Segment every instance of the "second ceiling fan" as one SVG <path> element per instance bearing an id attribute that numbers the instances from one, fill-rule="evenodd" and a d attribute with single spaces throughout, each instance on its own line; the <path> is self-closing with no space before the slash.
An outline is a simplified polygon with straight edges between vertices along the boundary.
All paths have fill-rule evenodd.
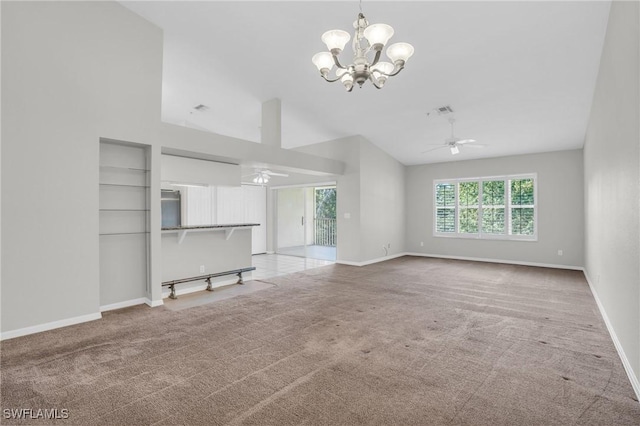
<path id="1" fill-rule="evenodd" d="M 451 137 L 446 139 L 443 144 L 429 144 L 437 147 L 422 151 L 423 154 L 443 148 L 449 148 L 452 155 L 455 155 L 459 153 L 462 146 L 474 148 L 483 148 L 485 145 L 478 144 L 470 145 L 469 144 L 477 142 L 473 139 L 459 139 L 454 136 L 454 127 L 455 119 L 451 118 L 449 120 L 451 127 Z"/>

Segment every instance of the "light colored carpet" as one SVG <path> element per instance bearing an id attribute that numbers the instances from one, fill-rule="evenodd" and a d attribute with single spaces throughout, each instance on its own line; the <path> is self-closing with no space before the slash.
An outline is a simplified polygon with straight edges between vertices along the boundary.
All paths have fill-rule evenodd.
<path id="1" fill-rule="evenodd" d="M 640 407 L 581 272 L 508 265 L 406 257 L 361 268 L 334 265 L 271 279 L 277 287 L 179 311 L 158 308 L 136 307 L 106 313 L 102 320 L 2 342 L 2 408 L 68 408 L 69 419 L 57 423 L 85 425 L 213 425 L 217 424 L 312 425 L 390 424 L 433 425 L 623 425 L 640 424 Z M 45 424 L 41 419 L 22 423 Z M 21 423 L 2 419 L 3 424 Z"/>

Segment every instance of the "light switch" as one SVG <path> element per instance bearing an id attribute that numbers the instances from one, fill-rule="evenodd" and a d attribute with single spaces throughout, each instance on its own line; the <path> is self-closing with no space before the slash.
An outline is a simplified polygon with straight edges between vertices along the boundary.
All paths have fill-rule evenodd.
<path id="1" fill-rule="evenodd" d="M 349 219 L 351 218 L 351 214 L 349 213 L 344 213 L 344 217 L 345 219 Z"/>

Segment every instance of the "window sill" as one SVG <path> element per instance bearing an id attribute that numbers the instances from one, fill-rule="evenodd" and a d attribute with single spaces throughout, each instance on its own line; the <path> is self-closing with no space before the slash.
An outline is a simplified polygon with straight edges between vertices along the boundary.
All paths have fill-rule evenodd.
<path id="1" fill-rule="evenodd" d="M 538 240 L 537 235 L 529 236 L 513 236 L 503 235 L 481 234 L 462 234 L 458 233 L 454 234 L 437 233 L 433 233 L 433 236 L 438 238 L 461 239 L 487 240 L 492 241 L 505 241 L 528 242 L 537 242 Z"/>

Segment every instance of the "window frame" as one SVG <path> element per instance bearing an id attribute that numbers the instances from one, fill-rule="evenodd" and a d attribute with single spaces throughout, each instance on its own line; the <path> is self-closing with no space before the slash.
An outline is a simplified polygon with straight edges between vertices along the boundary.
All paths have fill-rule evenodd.
<path id="1" fill-rule="evenodd" d="M 434 179 L 432 187 L 433 191 L 433 207 L 432 211 L 433 217 L 433 237 L 472 239 L 497 240 L 522 241 L 538 241 L 538 212 L 540 204 L 538 198 L 538 180 L 537 173 L 526 173 L 524 174 L 517 174 L 463 178 L 441 179 Z M 505 213 L 504 234 L 495 234 L 482 232 L 483 225 L 482 222 L 483 212 L 482 197 L 483 181 L 503 180 L 505 183 Z M 533 179 L 533 205 L 519 206 L 515 206 L 521 208 L 533 208 L 533 222 L 534 230 L 532 235 L 512 235 L 512 209 L 513 207 L 511 193 L 511 180 Z M 459 225 L 460 206 L 459 193 L 459 184 L 466 182 L 478 182 L 478 234 L 460 232 Z M 455 232 L 441 232 L 437 230 L 437 196 L 436 187 L 441 184 L 454 184 L 455 192 L 455 200 L 454 204 L 455 212 Z"/>

